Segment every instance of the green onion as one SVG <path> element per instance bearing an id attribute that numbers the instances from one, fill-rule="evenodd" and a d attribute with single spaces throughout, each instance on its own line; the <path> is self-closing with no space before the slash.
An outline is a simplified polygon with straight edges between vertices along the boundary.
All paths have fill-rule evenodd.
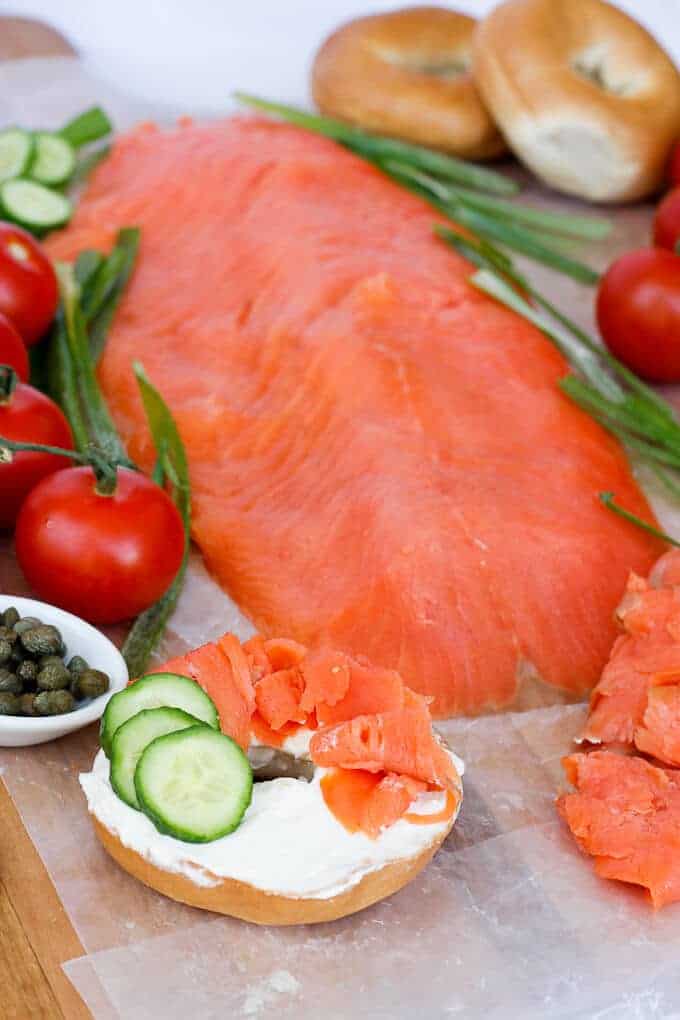
<path id="1" fill-rule="evenodd" d="M 510 202 L 460 186 L 445 183 L 407 164 L 394 160 L 386 160 L 382 166 L 391 174 L 409 178 L 429 190 L 444 203 L 458 202 L 501 219 L 552 233 L 582 240 L 599 241 L 609 236 L 612 226 L 610 221 L 597 217 L 588 217 L 544 211 L 520 203 Z"/>
<path id="2" fill-rule="evenodd" d="M 602 503 L 610 510 L 626 520 L 652 535 L 673 546 L 680 547 L 680 543 L 673 538 L 619 505 L 616 502 L 614 494 L 610 492 L 602 492 L 599 496 Z"/>
<path id="3" fill-rule="evenodd" d="M 139 228 L 124 228 L 119 232 L 114 249 L 91 281 L 91 287 L 84 302 L 84 309 L 88 324 L 90 351 L 92 358 L 96 364 L 102 354 L 110 326 L 121 298 L 134 268 L 139 249 L 140 233 Z"/>
<path id="4" fill-rule="evenodd" d="M 97 106 L 88 109 L 68 122 L 58 133 L 62 138 L 75 148 L 79 148 L 86 144 L 99 140 L 112 132 L 113 127 L 111 122 L 102 108 Z"/>
<path id="5" fill-rule="evenodd" d="M 77 186 L 83 183 L 91 173 L 110 152 L 110 145 L 104 145 L 79 159 L 69 182 L 69 186 Z"/>
<path id="6" fill-rule="evenodd" d="M 297 108 L 273 102 L 238 91 L 234 96 L 239 102 L 267 113 L 273 114 L 291 123 L 337 141 L 370 160 L 396 159 L 446 179 L 483 191 L 504 195 L 516 194 L 520 187 L 509 178 L 495 171 L 416 145 L 383 136 L 371 134 L 342 121 L 309 113 Z"/>
<path id="7" fill-rule="evenodd" d="M 185 531 L 185 547 L 181 566 L 172 584 L 160 600 L 137 618 L 127 637 L 122 650 L 130 675 L 135 678 L 143 673 L 149 658 L 161 637 L 176 605 L 185 578 L 190 548 L 191 508 L 190 484 L 186 454 L 175 423 L 168 408 L 157 389 L 148 380 L 141 365 L 135 362 L 134 369 L 148 421 L 158 456 L 154 480 L 169 479 L 173 490 L 173 497 L 182 517 Z"/>
<path id="8" fill-rule="evenodd" d="M 583 283 L 592 284 L 599 282 L 599 274 L 588 265 L 571 258 L 544 244 L 534 232 L 526 228 L 510 223 L 505 223 L 487 214 L 456 204 L 452 210 L 452 216 L 459 223 L 485 239 L 494 241 Z"/>
<path id="9" fill-rule="evenodd" d="M 126 454 L 98 385 L 89 349 L 89 341 L 85 316 L 79 300 L 79 288 L 71 265 L 58 262 L 55 267 L 59 283 L 63 313 L 61 321 L 62 330 L 68 352 L 67 364 L 75 376 L 74 395 L 78 405 L 76 417 L 79 434 L 84 422 L 89 444 L 93 443 L 119 465 L 132 466 Z M 75 436 L 78 447 L 82 450 L 82 435 Z"/>

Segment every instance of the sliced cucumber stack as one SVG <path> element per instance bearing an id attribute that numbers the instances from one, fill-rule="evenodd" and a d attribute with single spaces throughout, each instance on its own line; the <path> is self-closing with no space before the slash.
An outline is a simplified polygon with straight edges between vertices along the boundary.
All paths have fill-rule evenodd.
<path id="1" fill-rule="evenodd" d="M 190 843 L 207 843 L 227 835 L 238 827 L 251 800 L 253 780 L 251 767 L 243 751 L 231 738 L 203 724 L 156 738 L 141 755 L 134 776 L 134 784 L 140 807 L 161 832 Z"/>
<path id="2" fill-rule="evenodd" d="M 65 224 L 72 216 L 72 205 L 67 197 L 36 182 L 20 178 L 4 181 L 0 186 L 0 205 L 6 218 L 34 232 L 40 233 Z"/>
<path id="3" fill-rule="evenodd" d="M 167 673 L 146 675 L 111 698 L 102 717 L 100 732 L 100 742 L 107 757 L 111 758 L 113 739 L 118 729 L 129 719 L 145 709 L 172 707 L 181 709 L 214 729 L 219 729 L 219 717 L 213 702 L 196 682 L 180 675 Z"/>
<path id="4" fill-rule="evenodd" d="M 156 708 L 142 710 L 118 728 L 113 738 L 111 755 L 110 782 L 118 797 L 133 808 L 140 810 L 134 784 L 134 775 L 139 760 L 146 747 L 157 738 L 192 726 L 201 725 L 201 720 L 177 708 Z"/>
<path id="5" fill-rule="evenodd" d="M 53 187 L 61 185 L 70 179 L 74 172 L 76 164 L 76 154 L 69 142 L 57 135 L 45 132 L 35 134 L 35 154 L 29 169 L 29 175 L 32 180 L 47 186 Z"/>
<path id="6" fill-rule="evenodd" d="M 0 132 L 0 182 L 21 176 L 27 171 L 34 157 L 35 145 L 34 136 L 29 132 L 16 128 L 10 128 Z"/>

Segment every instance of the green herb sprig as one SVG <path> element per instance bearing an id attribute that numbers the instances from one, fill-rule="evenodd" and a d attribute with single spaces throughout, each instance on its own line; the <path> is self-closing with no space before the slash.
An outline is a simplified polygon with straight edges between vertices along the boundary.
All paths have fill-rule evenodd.
<path id="1" fill-rule="evenodd" d="M 419 146 L 367 132 L 343 122 L 243 93 L 236 93 L 236 99 L 247 105 L 339 142 L 430 203 L 439 213 L 471 230 L 477 238 L 522 254 L 582 283 L 593 285 L 600 276 L 591 266 L 572 257 L 565 247 L 569 239 L 600 241 L 609 234 L 612 224 L 602 218 L 552 213 L 506 199 L 519 191 L 519 185 L 512 179 L 495 171 Z"/>

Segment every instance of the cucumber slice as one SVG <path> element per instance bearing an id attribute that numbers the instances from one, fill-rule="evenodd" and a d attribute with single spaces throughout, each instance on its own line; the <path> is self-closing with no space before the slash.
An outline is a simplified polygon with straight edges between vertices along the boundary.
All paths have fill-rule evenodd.
<path id="1" fill-rule="evenodd" d="M 180 708 L 215 729 L 219 729 L 219 717 L 213 702 L 196 682 L 180 675 L 168 673 L 146 675 L 111 698 L 102 717 L 100 729 L 100 743 L 107 757 L 111 758 L 112 742 L 117 729 L 130 718 L 145 709 L 168 707 Z"/>
<path id="2" fill-rule="evenodd" d="M 14 179 L 6 181 L 0 185 L 0 204 L 6 217 L 32 231 L 45 231 L 62 225 L 68 221 L 72 214 L 72 205 L 68 198 L 38 183 L 24 179 Z"/>
<path id="3" fill-rule="evenodd" d="M 251 767 L 245 754 L 231 738 L 203 725 L 162 736 L 150 743 L 139 760 L 134 778 L 135 788 L 140 807 L 160 832 L 189 843 L 208 843 L 227 835 L 236 829 L 251 801 L 253 780 Z"/>
<path id="4" fill-rule="evenodd" d="M 0 132 L 0 182 L 20 176 L 26 172 L 34 156 L 35 142 L 33 137 L 30 133 L 17 128 L 10 128 Z"/>
<path id="5" fill-rule="evenodd" d="M 35 134 L 35 155 L 28 171 L 29 177 L 33 180 L 48 186 L 57 186 L 66 182 L 72 175 L 75 169 L 76 157 L 74 149 L 67 141 L 60 137 L 46 132 Z"/>
<path id="6" fill-rule="evenodd" d="M 142 753 L 151 742 L 159 737 L 191 726 L 202 725 L 199 719 L 177 708 L 143 709 L 118 728 L 113 738 L 111 755 L 110 780 L 112 787 L 119 798 L 133 808 L 140 810 L 134 785 L 134 773 Z"/>

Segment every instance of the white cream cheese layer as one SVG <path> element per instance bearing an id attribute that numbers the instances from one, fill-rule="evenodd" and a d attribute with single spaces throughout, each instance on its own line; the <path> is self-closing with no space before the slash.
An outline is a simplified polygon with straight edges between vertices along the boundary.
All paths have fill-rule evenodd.
<path id="1" fill-rule="evenodd" d="M 101 750 L 95 759 L 92 771 L 79 776 L 91 813 L 128 848 L 140 854 L 157 867 L 182 875 L 201 886 L 217 885 L 216 879 L 230 878 L 246 882 L 264 891 L 296 897 L 328 899 L 357 884 L 364 876 L 392 861 L 417 855 L 446 830 L 448 823 L 414 824 L 402 819 L 382 832 L 375 841 L 361 833 L 349 834 L 326 807 L 319 783 L 326 770 L 317 767 L 312 782 L 284 777 L 255 784 L 251 803 L 238 830 L 209 844 L 189 844 L 159 833 L 147 817 L 119 800 L 109 782 L 109 761 Z M 435 814 L 445 808 L 446 794 L 438 791 L 422 794 L 409 809 L 414 813 Z"/>

